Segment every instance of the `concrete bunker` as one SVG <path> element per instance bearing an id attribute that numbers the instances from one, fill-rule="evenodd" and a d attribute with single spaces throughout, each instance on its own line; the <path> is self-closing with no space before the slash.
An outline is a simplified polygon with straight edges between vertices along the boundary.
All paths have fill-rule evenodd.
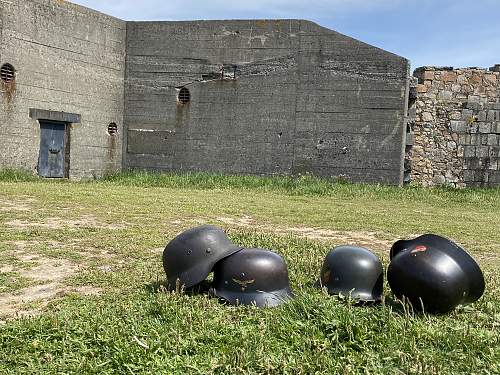
<path id="1" fill-rule="evenodd" d="M 310 174 L 329 177 L 342 177 L 354 182 L 402 183 L 409 66 L 406 59 L 305 20 L 251 20 L 156 22 L 126 22 L 80 6 L 58 1 L 13 0 L 0 3 L 0 62 L 11 64 L 1 71 L 6 80 L 16 76 L 16 96 L 0 109 L 0 147 L 7 151 L 0 156 L 0 166 L 37 170 L 40 162 L 41 128 L 55 120 L 49 133 L 66 134 L 65 148 L 71 146 L 71 153 L 65 160 L 71 161 L 63 174 L 71 178 L 96 177 L 123 169 L 136 169 L 162 171 L 202 171 L 235 174 L 278 175 Z M 79 114 L 80 123 L 40 116 L 35 120 L 26 115 L 30 108 L 56 113 Z M 46 147 L 56 156 L 67 149 Z M 23 33 L 23 39 L 7 39 L 12 33 Z M 58 26 L 45 19 L 60 19 Z"/>

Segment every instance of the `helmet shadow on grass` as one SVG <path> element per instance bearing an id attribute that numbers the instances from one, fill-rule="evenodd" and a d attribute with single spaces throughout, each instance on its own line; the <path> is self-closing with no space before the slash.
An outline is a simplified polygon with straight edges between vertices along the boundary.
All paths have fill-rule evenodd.
<path id="1" fill-rule="evenodd" d="M 234 303 L 222 297 L 216 295 L 212 281 L 206 280 L 192 287 L 188 288 L 181 287 L 173 290 L 168 288 L 167 280 L 158 280 L 144 285 L 144 289 L 150 294 L 167 293 L 171 293 L 180 294 L 192 297 L 202 295 L 218 301 L 222 305 L 230 307 L 276 307 L 274 306 L 260 306 L 256 303 Z M 288 302 L 287 298 L 283 303 Z"/>
<path id="2" fill-rule="evenodd" d="M 405 299 L 401 300 L 393 296 L 384 296 L 381 301 L 362 301 L 354 299 L 348 296 L 340 295 L 330 295 L 327 290 L 326 286 L 322 286 L 319 281 L 309 281 L 303 285 L 313 293 L 322 293 L 325 297 L 334 299 L 338 304 L 349 305 L 358 308 L 377 308 L 381 307 L 390 308 L 393 313 L 402 317 L 425 317 L 430 315 L 435 316 L 447 316 L 452 312 L 446 312 L 442 313 L 436 312 L 427 312 L 423 306 L 417 307 L 413 306 L 410 301 Z M 188 288 L 181 287 L 173 290 L 168 289 L 167 280 L 158 280 L 144 285 L 145 290 L 150 294 L 167 293 L 176 293 L 188 296 L 197 296 L 204 295 L 217 300 L 220 304 L 233 307 L 244 306 L 244 304 L 232 304 L 226 299 L 219 297 L 214 294 L 212 282 L 210 280 L 206 280 L 192 287 Z M 300 294 L 295 296 L 300 298 Z"/>

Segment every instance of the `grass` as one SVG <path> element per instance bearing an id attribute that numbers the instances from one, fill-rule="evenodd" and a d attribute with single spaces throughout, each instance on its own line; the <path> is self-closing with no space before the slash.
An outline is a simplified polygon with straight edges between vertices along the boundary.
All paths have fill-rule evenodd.
<path id="1" fill-rule="evenodd" d="M 0 181 L 5 182 L 19 182 L 34 181 L 38 181 L 39 179 L 38 177 L 28 172 L 23 170 L 11 169 L 0 169 Z"/>
<path id="2" fill-rule="evenodd" d="M 146 173 L 124 173 L 101 180 L 78 183 L 32 179 L 17 172 L 0 172 L 0 266 L 12 266 L 16 270 L 0 274 L 0 281 L 13 293 L 22 293 L 27 282 L 16 272 L 46 259 L 78 265 L 78 269 L 59 282 L 61 290 L 48 305 L 19 304 L 19 309 L 41 308 L 43 313 L 35 317 L 10 320 L 0 327 L 0 374 L 61 373 L 98 374 L 321 374 L 325 373 L 356 374 L 493 374 L 500 373 L 500 261 L 500 189 L 433 189 L 356 185 L 304 176 L 298 178 L 276 177 L 269 178 L 199 174 L 165 175 Z M 347 301 L 329 297 L 312 287 L 328 248 L 347 242 L 372 247 L 387 267 L 389 244 L 396 239 L 426 232 L 440 233 L 463 244 L 480 263 L 487 281 L 486 295 L 475 304 L 459 308 L 449 315 L 441 316 L 415 314 L 394 300 L 386 284 L 384 305 L 369 308 L 355 307 Z M 161 265 L 161 249 L 177 232 L 200 223 L 212 223 L 225 227 L 234 242 L 243 246 L 269 248 L 283 255 L 289 266 L 291 283 L 297 298 L 277 309 L 236 308 L 225 306 L 203 294 L 193 295 L 167 293 L 156 287 L 164 277 Z M 98 295 L 86 296 L 74 291 L 83 286 L 101 291 Z M 17 258 L 21 254 L 38 256 L 26 265 Z"/>
<path id="3" fill-rule="evenodd" d="M 30 279 L 24 277 L 17 272 L 0 272 L 0 293 L 15 292 L 21 289 L 30 285 Z"/>

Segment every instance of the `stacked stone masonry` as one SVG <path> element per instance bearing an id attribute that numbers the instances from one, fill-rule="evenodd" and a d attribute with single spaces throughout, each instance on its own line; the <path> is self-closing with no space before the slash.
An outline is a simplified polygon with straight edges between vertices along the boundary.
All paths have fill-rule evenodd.
<path id="1" fill-rule="evenodd" d="M 413 74 L 418 80 L 415 108 L 415 120 L 411 127 L 413 146 L 407 157 L 411 158 L 411 181 L 425 186 L 446 185 L 455 187 L 500 185 L 500 65 L 489 69 L 471 68 L 461 69 L 426 67 L 417 69 Z"/>

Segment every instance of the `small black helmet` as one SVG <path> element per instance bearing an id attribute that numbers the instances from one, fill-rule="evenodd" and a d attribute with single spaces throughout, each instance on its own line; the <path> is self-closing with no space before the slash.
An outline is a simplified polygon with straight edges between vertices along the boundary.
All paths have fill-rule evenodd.
<path id="1" fill-rule="evenodd" d="M 473 258 L 462 248 L 453 242 L 443 237 L 432 234 L 426 234 L 411 240 L 400 240 L 393 245 L 390 252 L 391 262 L 388 269 L 388 282 L 395 295 L 399 298 L 406 297 L 416 309 L 422 308 L 431 313 L 445 313 L 451 311 L 458 305 L 477 301 L 482 295 L 485 289 L 484 277 L 480 268 Z"/>
<path id="2" fill-rule="evenodd" d="M 361 302 L 378 302 L 382 300 L 383 286 L 383 269 L 382 264 L 379 258 L 369 250 L 365 248 L 352 246 L 340 246 L 330 250 L 325 259 L 321 272 L 320 279 L 316 285 L 327 288 L 329 294 L 341 294 L 352 298 Z"/>
<path id="3" fill-rule="evenodd" d="M 284 260 L 280 255 L 268 250 L 252 248 L 254 249 L 244 249 L 231 256 L 224 259 L 217 264 L 214 269 L 214 279 L 213 283 L 212 294 L 220 298 L 233 305 L 255 305 L 258 307 L 273 307 L 281 304 L 293 297 L 289 282 L 287 266 Z"/>
<path id="4" fill-rule="evenodd" d="M 220 260 L 242 249 L 234 245 L 221 228 L 210 225 L 205 225 L 187 230 L 176 237 L 167 245 L 163 253 L 163 265 L 167 278 L 167 289 L 173 290 L 182 286 L 189 288 L 200 283 L 207 278 L 216 263 Z"/>

